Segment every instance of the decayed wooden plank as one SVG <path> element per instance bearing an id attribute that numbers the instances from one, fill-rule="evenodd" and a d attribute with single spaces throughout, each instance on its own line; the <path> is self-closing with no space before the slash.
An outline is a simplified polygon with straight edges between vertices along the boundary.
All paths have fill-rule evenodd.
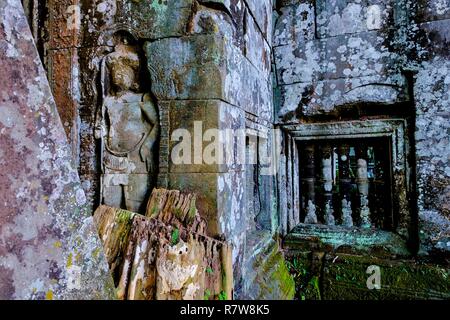
<path id="1" fill-rule="evenodd" d="M 195 195 L 182 193 L 178 191 L 158 189 L 153 192 L 147 208 L 147 217 L 118 209 L 102 206 L 97 209 L 94 216 L 114 276 L 118 298 L 132 300 L 177 299 L 201 300 L 206 299 L 231 299 L 233 294 L 232 255 L 232 248 L 228 244 L 206 236 L 206 225 L 195 208 Z"/>
<path id="2" fill-rule="evenodd" d="M 146 216 L 152 218 L 157 219 L 165 223 L 176 226 L 183 226 L 192 232 L 203 234 L 206 229 L 206 221 L 200 217 L 196 208 L 196 194 L 186 194 L 176 190 L 154 189 L 147 205 Z"/>
<path id="3" fill-rule="evenodd" d="M 232 247 L 229 245 L 223 245 L 221 248 L 222 275 L 222 280 L 223 280 L 222 284 L 223 292 L 226 294 L 224 298 L 229 300 L 233 298 L 233 278 L 232 255 Z"/>
<path id="4" fill-rule="evenodd" d="M 204 243 L 196 240 L 194 235 L 190 234 L 185 241 L 181 239 L 176 245 L 165 244 L 160 246 L 157 262 L 157 287 L 156 298 L 159 300 L 203 300 L 205 292 L 205 266 L 206 258 Z"/>
<path id="5" fill-rule="evenodd" d="M 116 287 L 118 284 L 118 280 L 122 271 L 125 256 L 128 244 L 128 240 L 131 230 L 134 214 L 130 212 L 105 206 L 101 206 L 94 212 L 94 221 L 96 225 L 103 244 L 104 251 L 107 258 L 111 273 L 113 277 Z"/>
<path id="6" fill-rule="evenodd" d="M 131 258 L 132 255 L 132 261 L 130 258 L 130 265 L 128 286 L 127 295 L 127 300 L 152 300 L 155 298 L 156 282 L 156 262 L 159 236 L 160 236 L 158 231 L 155 227 L 154 221 L 138 216 L 134 218 L 133 225 L 132 241 L 130 241 L 129 252 Z M 128 272 L 128 270 L 124 270 L 124 272 Z"/>

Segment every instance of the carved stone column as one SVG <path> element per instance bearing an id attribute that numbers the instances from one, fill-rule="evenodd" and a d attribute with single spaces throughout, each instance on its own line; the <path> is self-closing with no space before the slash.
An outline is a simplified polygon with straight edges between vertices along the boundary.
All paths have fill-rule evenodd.
<path id="1" fill-rule="evenodd" d="M 315 151 L 314 145 L 307 145 L 304 149 L 305 156 L 304 157 L 305 162 L 304 165 L 304 174 L 302 178 L 303 202 L 303 207 L 306 211 L 305 224 L 315 224 L 318 222 L 317 218 L 315 202 L 315 161 L 314 157 Z"/>
<path id="2" fill-rule="evenodd" d="M 333 213 L 334 213 L 332 199 L 333 201 L 333 173 L 332 158 L 333 148 L 328 144 L 321 147 L 322 167 L 322 189 L 324 201 L 323 207 L 325 223 L 328 225 L 335 225 L 335 219 Z"/>
<path id="3" fill-rule="evenodd" d="M 339 148 L 339 174 L 340 188 L 340 192 L 342 207 L 342 225 L 346 227 L 352 227 L 353 225 L 352 213 L 350 193 L 351 189 L 350 164 L 350 158 L 349 153 L 350 149 L 348 145 L 343 144 Z"/>
<path id="4" fill-rule="evenodd" d="M 357 164 L 357 177 L 356 182 L 357 184 L 360 203 L 359 207 L 359 211 L 361 222 L 361 227 L 366 228 L 370 228 L 371 226 L 370 216 L 369 199 L 368 201 L 369 191 L 368 166 L 367 161 L 367 146 L 359 146 L 356 148 Z"/>

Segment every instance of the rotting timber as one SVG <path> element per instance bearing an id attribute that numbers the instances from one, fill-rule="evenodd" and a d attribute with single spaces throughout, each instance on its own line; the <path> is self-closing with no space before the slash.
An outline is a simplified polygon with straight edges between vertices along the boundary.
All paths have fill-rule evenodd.
<path id="1" fill-rule="evenodd" d="M 146 216 L 102 205 L 96 211 L 94 216 L 115 283 L 118 298 L 126 300 L 171 300 L 175 299 L 194 300 L 226 300 L 232 298 L 233 283 L 231 254 L 232 250 L 230 245 L 209 237 L 205 234 L 206 223 L 199 215 L 195 205 L 196 196 L 192 194 L 184 194 L 176 190 L 154 189 L 147 207 Z"/>

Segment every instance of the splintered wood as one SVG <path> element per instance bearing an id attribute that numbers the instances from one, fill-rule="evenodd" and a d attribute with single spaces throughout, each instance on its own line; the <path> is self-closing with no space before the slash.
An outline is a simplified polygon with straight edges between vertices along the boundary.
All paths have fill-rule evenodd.
<path id="1" fill-rule="evenodd" d="M 118 298 L 126 300 L 172 300 L 176 299 L 191 300 L 215 300 L 232 298 L 232 250 L 230 245 L 209 237 L 205 234 L 206 224 L 197 211 L 195 203 L 195 195 L 182 193 L 175 190 L 156 189 L 152 193 L 145 216 L 119 209 L 104 206 L 100 206 L 93 215 L 104 246 L 104 250 L 115 282 Z"/>
<path id="2" fill-rule="evenodd" d="M 200 234 L 205 234 L 206 230 L 206 223 L 199 215 L 196 208 L 196 194 L 184 194 L 177 190 L 155 189 L 153 192 L 147 207 L 146 216 L 148 217 L 157 219 L 167 224 L 178 227 L 183 226 L 188 229 L 188 231 Z"/>

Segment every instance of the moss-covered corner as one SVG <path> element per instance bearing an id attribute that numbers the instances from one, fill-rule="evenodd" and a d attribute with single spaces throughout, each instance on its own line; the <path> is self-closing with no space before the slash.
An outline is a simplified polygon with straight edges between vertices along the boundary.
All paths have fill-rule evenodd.
<path id="1" fill-rule="evenodd" d="M 286 264 L 291 275 L 295 282 L 295 300 L 321 300 L 320 281 L 320 277 L 313 272 L 312 263 L 311 253 L 305 252 L 300 252 L 302 253 L 288 254 L 286 257 Z"/>
<path id="2" fill-rule="evenodd" d="M 295 295 L 295 284 L 294 280 L 289 271 L 287 267 L 282 253 L 278 252 L 274 257 L 273 262 L 275 271 L 271 273 L 269 281 L 278 284 L 278 289 L 282 296 L 286 300 L 293 300 Z"/>
<path id="3" fill-rule="evenodd" d="M 295 296 L 295 282 L 289 271 L 283 254 L 280 250 L 278 243 L 272 239 L 260 254 L 256 256 L 253 262 L 253 269 L 257 274 L 254 280 L 251 291 L 253 291 L 252 298 L 263 300 L 271 299 L 284 300 L 293 300 Z"/>

